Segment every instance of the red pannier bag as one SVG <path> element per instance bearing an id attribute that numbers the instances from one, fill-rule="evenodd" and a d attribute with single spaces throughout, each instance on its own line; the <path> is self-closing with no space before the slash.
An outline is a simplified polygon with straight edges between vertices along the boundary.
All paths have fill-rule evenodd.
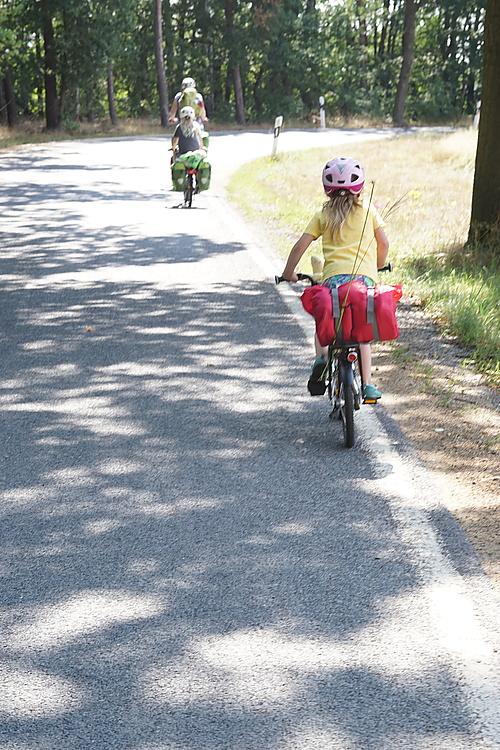
<path id="1" fill-rule="evenodd" d="M 399 335 L 396 319 L 396 304 L 402 295 L 401 285 L 386 285 L 367 288 L 363 282 L 355 280 L 330 291 L 329 287 L 317 285 L 304 290 L 301 299 L 304 309 L 315 318 L 318 340 L 323 347 L 335 343 L 360 343 L 372 341 L 384 341 L 396 339 Z"/>
<path id="2" fill-rule="evenodd" d="M 335 340 L 339 341 L 350 340 L 352 333 L 352 311 L 350 306 L 346 307 L 343 312 L 341 321 L 335 321 L 333 313 L 332 295 L 328 287 L 320 285 L 317 285 L 306 288 L 301 296 L 301 301 L 305 310 L 314 317 L 316 325 L 316 332 L 319 341 L 322 346 L 328 346 Z M 342 335 L 337 337 L 335 332 L 336 324 L 342 326 Z"/>

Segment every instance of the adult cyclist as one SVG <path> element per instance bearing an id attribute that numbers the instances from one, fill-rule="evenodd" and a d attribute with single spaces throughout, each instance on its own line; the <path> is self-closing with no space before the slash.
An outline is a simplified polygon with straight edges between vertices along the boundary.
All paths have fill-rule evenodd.
<path id="1" fill-rule="evenodd" d="M 202 127 L 204 123 L 208 121 L 203 96 L 196 89 L 196 84 L 194 79 L 190 77 L 187 77 L 182 80 L 181 89 L 175 96 L 169 115 L 169 124 L 177 123 L 180 114 L 179 109 L 182 109 L 180 103 L 186 89 L 190 90 L 194 90 L 193 103 L 198 111 L 198 115 L 195 114 L 197 120 Z"/>

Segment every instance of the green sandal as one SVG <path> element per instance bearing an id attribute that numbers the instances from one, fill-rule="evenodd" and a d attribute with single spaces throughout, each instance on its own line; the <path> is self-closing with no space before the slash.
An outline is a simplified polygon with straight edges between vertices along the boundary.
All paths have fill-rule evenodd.
<path id="1" fill-rule="evenodd" d="M 376 400 L 380 399 L 382 395 L 380 391 L 373 385 L 368 385 L 364 384 L 362 392 L 363 398 L 365 400 Z"/>

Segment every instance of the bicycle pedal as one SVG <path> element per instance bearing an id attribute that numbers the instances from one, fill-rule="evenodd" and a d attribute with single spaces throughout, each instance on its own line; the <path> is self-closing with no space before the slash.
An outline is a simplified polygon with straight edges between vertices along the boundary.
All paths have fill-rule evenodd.
<path id="1" fill-rule="evenodd" d="M 378 401 L 378 399 L 373 399 L 365 398 L 363 401 L 364 404 L 376 404 Z"/>

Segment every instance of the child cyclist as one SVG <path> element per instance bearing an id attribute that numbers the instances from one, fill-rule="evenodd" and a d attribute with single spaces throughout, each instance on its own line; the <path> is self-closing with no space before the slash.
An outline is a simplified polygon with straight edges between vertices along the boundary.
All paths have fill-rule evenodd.
<path id="1" fill-rule="evenodd" d="M 323 284 L 333 289 L 353 279 L 360 279 L 367 287 L 373 287 L 377 278 L 377 270 L 385 265 L 389 244 L 382 219 L 370 201 L 363 200 L 360 196 L 365 180 L 363 166 L 356 160 L 349 157 L 336 157 L 325 165 L 322 175 L 323 186 L 328 199 L 321 210 L 311 220 L 302 235 L 292 248 L 282 274 L 283 278 L 289 281 L 297 281 L 296 266 L 312 242 L 321 236 L 324 260 L 323 275 Z M 316 357 L 308 383 L 310 395 L 322 395 L 326 389 L 325 380 L 328 348 L 321 346 L 315 335 Z M 363 398 L 378 399 L 383 395 L 372 382 L 371 369 L 371 348 L 369 343 L 360 344 L 361 365 L 364 379 Z"/>

